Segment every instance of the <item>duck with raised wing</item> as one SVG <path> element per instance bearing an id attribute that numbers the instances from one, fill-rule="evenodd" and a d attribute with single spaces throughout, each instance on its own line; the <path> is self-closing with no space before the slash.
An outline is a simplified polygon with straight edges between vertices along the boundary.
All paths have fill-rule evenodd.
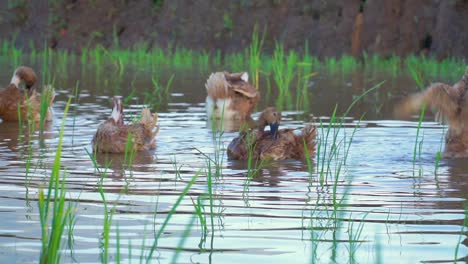
<path id="1" fill-rule="evenodd" d="M 140 151 L 154 149 L 156 146 L 154 141 L 159 130 L 159 126 L 157 124 L 157 114 L 152 114 L 148 108 L 141 109 L 141 118 L 137 123 L 131 124 L 124 124 L 123 115 L 123 108 L 121 99 L 114 97 L 113 100 L 113 109 L 110 118 L 100 124 L 97 129 L 96 133 L 92 139 L 93 151 L 104 153 L 123 153 L 127 150 L 132 151 Z M 128 141 L 130 144 L 131 149 L 128 149 Z"/>
<path id="2" fill-rule="evenodd" d="M 255 107 L 260 99 L 260 95 L 257 89 L 253 85 L 248 82 L 248 72 L 238 73 L 229 73 L 225 71 L 221 72 L 212 73 L 206 82 L 205 86 L 207 90 L 206 107 L 207 113 L 209 117 L 213 117 L 217 119 L 232 120 L 239 120 L 241 121 L 248 120 Z"/>
<path id="3" fill-rule="evenodd" d="M 250 158 L 263 160 L 268 159 L 277 160 L 294 159 L 303 160 L 308 158 L 312 158 L 315 152 L 316 138 L 317 134 L 315 125 L 309 124 L 305 126 L 300 133 L 296 134 L 293 129 L 283 129 L 279 130 L 279 126 L 281 122 L 281 113 L 275 107 L 267 107 L 261 114 L 257 122 L 257 130 L 241 131 L 238 137 L 234 138 L 229 145 L 227 151 L 228 158 L 232 160 L 246 160 Z M 266 126 L 270 127 L 270 131 L 265 131 Z"/>
<path id="4" fill-rule="evenodd" d="M 448 123 L 448 129 L 445 138 L 445 147 L 443 156 L 447 158 L 453 158 L 468 157 L 468 70 L 468 66 L 460 81 L 452 85 L 441 83 L 433 83 L 422 92 L 412 95 L 399 104 L 398 104 L 395 110 L 398 117 L 404 117 L 417 112 L 425 105 L 436 110 L 436 120 Z"/>
<path id="5" fill-rule="evenodd" d="M 4 89 L 0 90 L 0 118 L 4 121 L 18 121 L 20 118 L 26 120 L 32 120 L 37 122 L 41 120 L 41 109 L 45 109 L 44 113 L 45 115 L 45 121 L 52 121 L 53 115 L 52 105 L 54 98 L 54 89 L 50 86 L 45 87 L 42 96 L 47 97 L 41 99 L 41 95 L 33 87 L 37 80 L 37 76 L 33 69 L 25 66 L 21 66 L 16 69 L 9 85 Z M 24 83 L 26 90 L 20 88 L 20 83 Z"/>

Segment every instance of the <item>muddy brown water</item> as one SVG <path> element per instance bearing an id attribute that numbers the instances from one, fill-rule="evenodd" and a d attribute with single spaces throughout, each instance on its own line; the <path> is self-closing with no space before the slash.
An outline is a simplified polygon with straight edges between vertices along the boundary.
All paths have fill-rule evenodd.
<path id="1" fill-rule="evenodd" d="M 183 263 L 249 263 L 258 262 L 281 263 L 311 263 L 314 259 L 320 263 L 390 263 L 453 262 L 458 247 L 458 258 L 465 262 L 468 255 L 466 226 L 463 232 L 464 205 L 468 196 L 468 163 L 464 160 L 441 160 L 436 173 L 435 156 L 440 149 L 445 128 L 428 115 L 422 125 L 423 140 L 415 163 L 413 157 L 418 119 L 400 120 L 393 118 L 393 104 L 403 95 L 415 90 L 415 85 L 408 77 L 393 78 L 384 74 L 324 74 L 307 90 L 310 106 L 299 110 L 293 105 L 284 107 L 284 127 L 301 127 L 306 122 L 321 120 L 326 125 L 336 103 L 345 108 L 366 88 L 386 79 L 383 86 L 357 103 L 346 120 L 345 127 L 338 135 L 341 140 L 345 132 L 349 136 L 358 125 L 347 159 L 336 182 L 329 178 L 324 187 L 320 186 L 319 175 L 322 165 L 318 158 L 313 159 L 314 173 L 309 174 L 307 164 L 299 161 L 274 162 L 261 168 L 253 179 L 247 180 L 247 163 L 227 160 L 224 149 L 237 132 L 225 132 L 222 136 L 222 176 L 213 180 L 213 230 L 207 214 L 208 232 L 205 242 L 198 218 L 187 235 L 177 261 Z M 145 91 L 152 89 L 151 78 L 145 78 L 145 72 L 130 67 L 122 80 L 116 80 L 110 71 L 97 77 L 93 69 L 66 74 L 56 79 L 55 121 L 47 127 L 44 134 L 19 135 L 20 129 L 17 123 L 0 123 L 0 259 L 2 263 L 38 262 L 41 234 L 37 201 L 39 188 L 45 188 L 50 174 L 58 139 L 58 131 L 67 99 L 73 96 L 72 88 L 79 79 L 79 100 L 73 100 L 66 123 L 61 168 L 66 173 L 67 199 L 76 204 L 76 221 L 70 246 L 64 243 L 62 261 L 83 263 L 100 262 L 100 236 L 103 230 L 104 208 L 97 187 L 99 177 L 86 151 L 91 151 L 90 142 L 98 124 L 110 115 L 110 98 L 115 94 L 126 96 L 134 92 L 125 109 L 127 119 L 138 112 L 145 102 Z M 173 69 L 160 72 L 164 83 L 174 72 L 175 78 L 170 94 L 153 105 L 159 112 L 160 133 L 157 138 L 157 149 L 136 154 L 131 167 L 126 167 L 123 155 L 98 155 L 97 160 L 101 168 L 109 167 L 103 186 L 108 204 L 115 207 L 110 246 L 110 260 L 114 262 L 117 242 L 114 227 L 119 226 L 121 260 L 139 262 L 142 248 L 147 252 L 151 245 L 155 227 L 157 231 L 188 182 L 202 168 L 202 173 L 177 209 L 159 241 L 155 262 L 167 263 L 171 260 L 194 213 L 193 199 L 208 192 L 206 173 L 207 156 L 214 157 L 215 145 L 204 107 L 204 82 L 210 70 Z M 257 110 L 276 103 L 277 93 L 268 94 L 261 88 L 263 99 Z M 340 163 L 340 156 L 329 164 L 334 176 Z M 337 215 L 333 215 L 333 204 L 345 197 Z M 9 80 L 10 72 L 1 72 L 0 80 Z M 209 201 L 204 201 L 204 211 L 209 212 Z M 319 131 L 322 140 L 326 133 Z M 335 225 L 334 217 L 341 220 Z"/>

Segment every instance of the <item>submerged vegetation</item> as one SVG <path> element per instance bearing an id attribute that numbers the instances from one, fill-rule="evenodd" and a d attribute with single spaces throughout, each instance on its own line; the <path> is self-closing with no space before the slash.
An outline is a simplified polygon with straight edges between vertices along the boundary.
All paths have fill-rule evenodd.
<path id="1" fill-rule="evenodd" d="M 362 116 L 348 123 L 351 108 L 377 93 L 384 82 L 377 77 L 382 73 L 392 77 L 404 75 L 412 79 L 416 89 L 425 87 L 431 81 L 438 78 L 457 80 L 464 71 L 466 62 L 453 58 L 439 61 L 433 58 L 412 56 L 402 58 L 395 56 L 386 58 L 364 54 L 361 60 L 350 56 L 323 59 L 310 55 L 306 46 L 304 53 L 286 49 L 278 42 L 271 55 L 263 50 L 264 36 L 259 36 L 255 29 L 250 47 L 240 53 L 200 52 L 178 47 L 149 49 L 143 43 L 128 50 L 101 47 L 85 48 L 78 53 L 52 49 L 22 51 L 6 40 L 0 43 L 0 64 L 13 68 L 23 64 L 41 65 L 43 85 L 50 84 L 60 87 L 64 79 L 77 79 L 73 96 L 73 115 L 71 147 L 73 155 L 77 152 L 74 140 L 80 93 L 89 78 L 98 87 L 120 95 L 124 79 L 131 79 L 129 94 L 122 94 L 126 100 L 137 100 L 137 104 L 146 104 L 156 109 L 163 109 L 168 103 L 178 75 L 171 72 L 166 80 L 160 77 L 162 71 L 193 71 L 207 77 L 212 68 L 239 71 L 248 70 L 253 84 L 259 87 L 269 102 L 274 102 L 278 108 L 307 110 L 314 99 L 309 96 L 316 80 L 324 77 L 347 76 L 352 79 L 355 72 L 362 72 L 371 81 L 359 86 L 349 107 L 330 105 L 331 116 L 307 120 L 319 123 L 319 131 L 316 156 L 294 164 L 294 169 L 306 173 L 305 180 L 294 183 L 308 189 L 304 197 L 293 196 L 304 193 L 281 189 L 277 175 L 272 175 L 271 185 L 282 195 L 280 202 L 294 204 L 303 215 L 298 216 L 288 210 L 278 210 L 289 222 L 300 221 L 301 226 L 291 225 L 287 232 L 301 231 L 300 243 L 307 244 L 311 263 L 360 263 L 358 255 L 370 258 L 365 262 L 381 263 L 386 240 L 382 237 L 392 235 L 400 231 L 380 231 L 371 236 L 365 230 L 369 227 L 406 224 L 406 219 L 401 219 L 403 208 L 381 207 L 373 211 L 363 208 L 353 211 L 353 200 L 349 197 L 353 190 L 353 174 L 347 165 L 352 164 L 350 150 L 360 129 Z M 152 171 L 149 178 L 131 172 L 139 165 L 134 162 L 139 156 L 128 147 L 122 159 L 99 164 L 97 156 L 87 152 L 82 161 L 91 167 L 90 189 L 83 191 L 98 193 L 101 215 L 96 217 L 99 258 L 90 260 L 104 263 L 136 261 L 150 263 L 156 259 L 177 263 L 183 253 L 205 255 L 211 264 L 214 253 L 236 251 L 223 245 L 224 231 L 230 224 L 224 219 L 234 214 L 226 209 L 225 203 L 242 196 L 244 204 L 237 203 L 231 208 L 236 216 L 258 217 L 262 220 L 246 229 L 273 232 L 267 222 L 272 220 L 270 209 L 262 208 L 261 199 L 269 200 L 267 192 L 258 191 L 260 178 L 276 165 L 268 161 L 258 162 L 252 159 L 252 148 L 248 148 L 250 158 L 238 168 L 226 170 L 225 149 L 226 134 L 213 121 L 208 149 L 189 149 L 198 156 L 196 162 L 174 155 L 168 166 L 160 171 Z M 43 173 L 47 183 L 38 187 L 39 220 L 41 233 L 40 263 L 60 263 L 64 255 L 75 261 L 74 242 L 88 219 L 80 217 L 90 201 L 78 199 L 68 191 L 75 192 L 76 182 L 69 180 L 66 166 L 61 163 L 65 125 L 71 98 L 66 107 L 59 133 L 56 153 L 52 166 L 35 159 L 31 142 L 27 142 L 26 174 Z M 413 165 L 421 159 L 423 110 L 419 120 L 413 154 Z M 456 235 L 457 245 L 453 252 L 456 260 L 460 258 L 460 241 L 466 232 L 467 220 L 465 206 L 462 228 Z M 225 176 L 233 171 L 242 178 L 242 186 L 226 190 L 230 180 Z M 148 197 L 154 198 L 149 203 L 155 209 L 147 211 L 138 203 Z M 125 218 L 120 215 L 126 215 L 139 226 L 125 229 Z M 141 87 L 140 77 L 148 79 L 151 87 Z M 142 181 L 142 192 L 135 192 L 136 181 Z M 244 227 L 235 225 L 232 230 L 245 233 Z M 263 255 L 269 247 L 255 245 Z M 180 262 L 204 262 L 187 258 Z M 204 87 L 193 87 L 202 93 Z M 161 184 L 174 184 L 163 189 Z M 63 239 L 68 234 L 67 248 Z M 225 23 L 229 28 L 229 19 L 225 17 Z M 191 162 L 191 166 L 185 166 L 184 162 Z M 297 240 L 291 234 L 290 241 Z M 136 238 L 129 235 L 137 232 Z"/>

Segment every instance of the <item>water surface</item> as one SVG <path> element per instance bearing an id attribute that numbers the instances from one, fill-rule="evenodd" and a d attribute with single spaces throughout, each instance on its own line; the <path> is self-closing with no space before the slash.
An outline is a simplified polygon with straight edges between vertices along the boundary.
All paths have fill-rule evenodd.
<path id="1" fill-rule="evenodd" d="M 264 164 L 252 179 L 248 178 L 247 163 L 227 160 L 224 149 L 237 132 L 222 133 L 221 165 L 222 175 L 213 179 L 213 226 L 207 214 L 208 232 L 205 238 L 197 218 L 189 232 L 177 262 L 212 263 L 266 262 L 273 263 L 349 263 L 386 263 L 453 262 L 456 253 L 462 264 L 468 256 L 466 226 L 463 230 L 464 208 L 468 194 L 468 163 L 464 160 L 442 160 L 436 167 L 436 153 L 443 148 L 444 127 L 432 121 L 434 116 L 428 115 L 422 125 L 422 143 L 414 160 L 417 119 L 398 120 L 393 117 L 393 104 L 406 94 L 416 91 L 415 84 L 407 77 L 394 78 L 383 74 L 369 75 L 356 73 L 331 75 L 324 72 L 306 92 L 309 102 L 302 108 L 294 104 L 283 105 L 284 127 L 301 128 L 308 121 L 327 125 L 336 103 L 341 114 L 352 101 L 366 89 L 386 79 L 385 84 L 355 105 L 338 137 L 341 151 L 328 167 L 322 161 L 324 154 L 314 158 L 312 174 L 306 162 L 287 161 Z M 194 216 L 193 200 L 208 193 L 207 178 L 207 157 L 216 157 L 216 143 L 204 109 L 205 90 L 203 83 L 211 70 L 188 70 L 161 69 L 161 83 L 176 75 L 170 92 L 158 98 L 147 95 L 153 86 L 144 69 L 128 68 L 122 80 L 113 79 L 113 72 L 104 70 L 98 74 L 93 67 L 70 70 L 66 76 L 56 76 L 55 122 L 46 127 L 43 135 L 21 131 L 17 123 L 0 123 L 0 259 L 2 263 L 37 262 L 39 258 L 41 231 L 39 221 L 37 200 L 39 188 L 46 188 L 57 146 L 61 119 L 68 97 L 73 98 L 65 129 L 61 168 L 66 175 L 67 197 L 76 207 L 76 224 L 69 244 L 64 244 L 63 262 L 100 263 L 100 237 L 103 230 L 104 206 L 97 187 L 100 177 L 88 155 L 91 140 L 98 124 L 110 115 L 110 98 L 115 94 L 127 97 L 125 113 L 128 120 L 137 115 L 145 103 L 152 102 L 152 109 L 159 112 L 160 131 L 155 150 L 136 154 L 131 165 L 127 165 L 123 155 L 97 155 L 97 161 L 101 169 L 106 171 L 103 187 L 108 204 L 115 207 L 111 244 L 111 260 L 115 260 L 117 224 L 120 231 L 120 252 L 124 261 L 130 258 L 136 262 L 151 247 L 152 239 L 188 182 L 200 171 L 200 175 L 176 211 L 160 240 L 156 256 L 161 263 L 169 262 Z M 266 81 L 261 80 L 263 100 L 257 110 L 277 102 L 278 95 L 273 87 L 269 94 L 265 90 Z M 341 141 L 346 133 L 347 141 L 355 131 L 345 164 L 342 157 L 349 143 Z M 323 146 L 331 146 L 324 130 L 318 129 Z M 0 80 L 10 80 L 9 72 L 1 72 Z M 321 171 L 329 171 L 324 183 L 320 183 Z M 72 96 L 78 79 L 79 97 Z M 204 199 L 204 211 L 209 212 L 209 201 Z"/>

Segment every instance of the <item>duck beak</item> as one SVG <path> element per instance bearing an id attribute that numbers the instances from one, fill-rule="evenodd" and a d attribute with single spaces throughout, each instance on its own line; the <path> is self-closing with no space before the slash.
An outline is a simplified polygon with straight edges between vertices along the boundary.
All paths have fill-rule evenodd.
<path id="1" fill-rule="evenodd" d="M 276 123 L 269 124 L 270 128 L 270 133 L 272 137 L 276 139 L 278 135 L 279 122 L 278 124 L 278 122 L 274 122 Z"/>

